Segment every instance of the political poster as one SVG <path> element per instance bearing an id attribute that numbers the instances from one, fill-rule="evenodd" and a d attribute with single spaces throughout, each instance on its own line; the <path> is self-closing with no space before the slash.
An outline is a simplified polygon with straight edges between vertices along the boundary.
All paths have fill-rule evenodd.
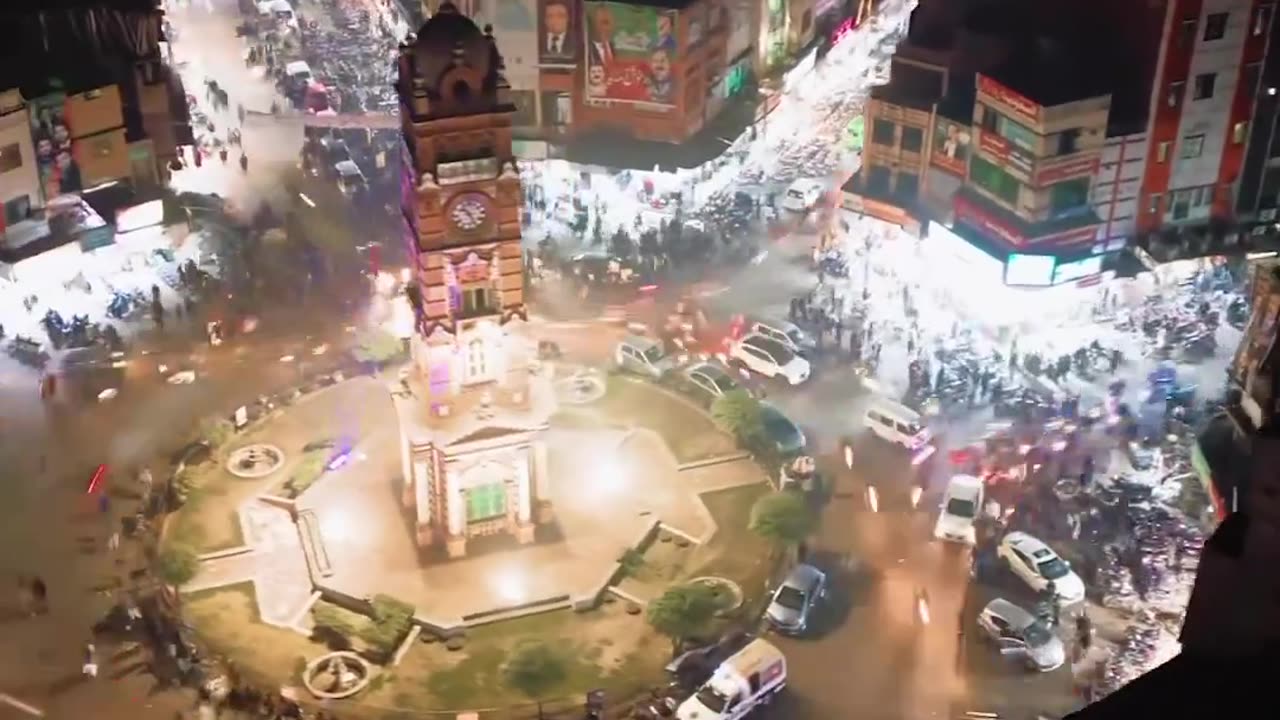
<path id="1" fill-rule="evenodd" d="M 677 52 L 676 11 L 614 2 L 588 0 L 584 2 L 586 66 L 585 91 L 588 102 L 609 102 L 671 106 L 676 102 L 676 86 L 673 68 Z"/>
<path id="2" fill-rule="evenodd" d="M 540 65 L 574 65 L 577 59 L 577 50 L 582 34 L 576 30 L 578 20 L 575 16 L 575 3 L 565 0 L 539 0 L 538 31 Z"/>

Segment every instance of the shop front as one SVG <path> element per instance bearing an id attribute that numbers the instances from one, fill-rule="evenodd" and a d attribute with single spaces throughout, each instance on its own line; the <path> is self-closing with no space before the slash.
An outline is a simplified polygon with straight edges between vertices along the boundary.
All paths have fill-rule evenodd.
<path id="1" fill-rule="evenodd" d="M 841 191 L 841 209 L 856 216 L 874 218 L 898 226 L 911 236 L 920 237 L 922 232 L 922 224 L 919 218 L 907 209 L 891 203 L 846 190 Z"/>
<path id="2" fill-rule="evenodd" d="M 1103 272 L 1103 255 L 1059 255 L 1004 251 L 980 240 L 971 230 L 961 225 L 950 227 L 932 220 L 928 225 L 922 266 L 930 286 L 943 293 L 946 301 L 963 310 L 967 316 L 987 326 L 1012 330 L 1021 327 L 1090 322 L 1090 312 L 1100 296 L 1102 283 L 1108 274 Z"/>

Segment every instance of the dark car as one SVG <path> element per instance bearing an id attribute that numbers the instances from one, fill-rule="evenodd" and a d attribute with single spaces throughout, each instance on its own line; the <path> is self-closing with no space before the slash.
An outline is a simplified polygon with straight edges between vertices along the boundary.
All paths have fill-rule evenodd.
<path id="1" fill-rule="evenodd" d="M 778 451 L 785 457 L 799 454 L 806 448 L 807 440 L 802 430 L 774 405 L 766 402 L 760 402 L 762 420 L 766 434 L 775 444 Z"/>

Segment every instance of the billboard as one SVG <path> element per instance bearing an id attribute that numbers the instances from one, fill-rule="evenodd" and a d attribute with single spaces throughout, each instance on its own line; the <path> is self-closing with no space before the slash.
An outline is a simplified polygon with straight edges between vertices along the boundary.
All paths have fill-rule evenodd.
<path id="1" fill-rule="evenodd" d="M 934 125 L 932 156 L 933 164 L 946 171 L 962 177 L 966 175 L 972 137 L 970 127 L 938 116 Z"/>
<path id="2" fill-rule="evenodd" d="M 1012 286 L 1025 286 L 1042 287 L 1051 285 L 1057 259 L 1051 255 L 1033 255 L 1013 253 L 1007 257 L 1005 265 L 1005 284 Z"/>
<path id="3" fill-rule="evenodd" d="M 675 11 L 606 1 L 589 0 L 585 3 L 586 95 L 589 101 L 600 101 L 668 106 L 674 105 L 676 99 L 673 66 L 677 51 Z"/>
<path id="4" fill-rule="evenodd" d="M 83 184 L 79 166 L 75 159 L 70 132 L 65 116 L 66 95 L 57 93 L 32 100 L 28 105 L 32 138 L 41 185 L 46 202 L 56 197 L 81 191 Z"/>
<path id="5" fill-rule="evenodd" d="M 538 10 L 537 27 L 539 47 L 539 62 L 543 65 L 560 65 L 573 66 L 576 62 L 581 34 L 576 28 L 580 19 L 576 17 L 575 9 L 576 5 L 568 0 L 538 0 Z"/>

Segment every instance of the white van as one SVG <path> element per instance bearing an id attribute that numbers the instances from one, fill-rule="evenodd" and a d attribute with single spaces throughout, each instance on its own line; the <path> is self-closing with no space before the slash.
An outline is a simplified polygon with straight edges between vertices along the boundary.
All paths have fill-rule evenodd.
<path id="1" fill-rule="evenodd" d="M 926 446 L 932 438 L 931 432 L 925 425 L 919 413 L 899 403 L 883 398 L 876 398 L 864 414 L 864 425 L 875 435 L 886 441 L 900 445 L 909 450 L 914 451 L 920 450 Z"/>
<path id="2" fill-rule="evenodd" d="M 709 680 L 692 696 L 679 705 L 675 713 L 678 720 L 736 720 L 745 717 L 758 707 L 768 703 L 785 688 L 787 677 L 786 659 L 775 646 L 762 639 L 755 639 L 737 653 L 725 660 L 714 672 Z"/>
<path id="3" fill-rule="evenodd" d="M 796 212 L 804 212 L 813 208 L 821 198 L 824 192 L 824 186 L 821 182 L 811 179 L 799 179 L 792 182 L 784 194 L 782 205 L 785 210 Z"/>
<path id="4" fill-rule="evenodd" d="M 976 545 L 976 536 L 975 521 L 983 507 L 984 484 L 981 479 L 967 475 L 956 475 L 951 478 L 942 500 L 941 509 L 934 530 L 934 537 L 939 540 L 965 544 L 971 546 Z"/>

